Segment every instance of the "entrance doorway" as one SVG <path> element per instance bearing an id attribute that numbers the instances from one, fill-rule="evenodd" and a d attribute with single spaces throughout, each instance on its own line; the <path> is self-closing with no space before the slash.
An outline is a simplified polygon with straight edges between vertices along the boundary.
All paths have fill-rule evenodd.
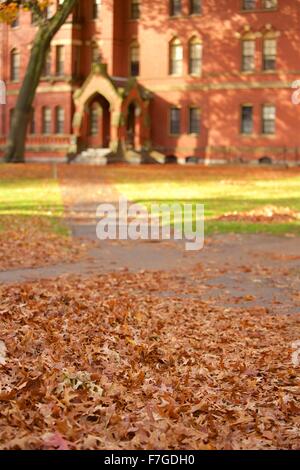
<path id="1" fill-rule="evenodd" d="M 110 144 L 111 115 L 110 108 L 110 104 L 103 95 L 97 94 L 91 99 L 87 105 L 86 110 L 86 140 L 86 148 L 109 148 Z"/>

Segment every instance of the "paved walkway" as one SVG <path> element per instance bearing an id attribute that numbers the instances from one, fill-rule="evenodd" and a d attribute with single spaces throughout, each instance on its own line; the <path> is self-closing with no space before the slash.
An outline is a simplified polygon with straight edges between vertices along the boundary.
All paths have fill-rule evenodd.
<path id="1" fill-rule="evenodd" d="M 97 241 L 95 213 L 99 202 L 115 202 L 118 198 L 118 193 L 106 180 L 95 185 L 96 191 L 89 193 L 87 184 L 86 188 L 62 181 L 62 188 L 66 206 L 66 216 L 74 237 L 79 237 L 94 241 L 94 247 L 90 251 L 88 258 L 80 262 L 30 269 L 18 269 L 0 273 L 0 283 L 16 283 L 71 274 L 80 274 L 84 276 L 124 270 L 138 272 L 143 270 L 164 271 L 172 272 L 185 283 L 191 286 L 191 297 L 198 297 L 220 303 L 226 307 L 266 308 L 272 313 L 292 313 L 300 312 L 300 260 L 299 237 L 277 237 L 266 235 L 216 235 L 208 239 L 202 252 L 189 252 L 185 251 L 183 242 L 109 242 Z M 161 292 L 161 296 L 167 295 L 171 292 Z M 74 196 L 74 186 L 76 191 Z"/>

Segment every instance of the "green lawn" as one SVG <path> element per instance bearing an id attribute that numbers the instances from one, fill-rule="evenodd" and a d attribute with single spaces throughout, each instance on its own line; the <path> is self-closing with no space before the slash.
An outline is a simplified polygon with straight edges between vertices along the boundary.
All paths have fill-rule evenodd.
<path id="1" fill-rule="evenodd" d="M 121 169 L 111 176 L 115 179 L 118 190 L 130 200 L 144 204 L 149 207 L 151 203 L 201 203 L 205 205 L 206 223 L 206 233 L 219 232 L 253 233 L 264 232 L 276 234 L 294 233 L 300 235 L 300 220 L 286 223 L 259 223 L 219 221 L 213 219 L 221 216 L 226 213 L 243 212 L 270 205 L 280 208 L 288 208 L 300 212 L 300 170 L 284 170 L 236 168 L 170 167 L 156 167 L 149 170 L 146 166 L 144 169 Z"/>
<path id="2" fill-rule="evenodd" d="M 21 178 L 10 179 L 0 178 L 0 230 L 6 230 L 7 221 L 15 220 L 18 225 L 23 220 L 29 223 L 32 216 L 51 223 L 43 224 L 43 227 L 48 227 L 55 232 L 65 234 L 66 230 L 60 222 L 60 219 L 63 213 L 63 204 L 58 181 L 53 179 L 47 179 Z"/>
<path id="3" fill-rule="evenodd" d="M 240 167 L 236 168 L 225 167 L 207 168 L 203 167 L 157 166 L 134 167 L 130 166 L 109 166 L 105 168 L 88 168 L 84 169 L 85 177 L 91 180 L 91 187 L 97 189 L 97 179 L 101 183 L 109 181 L 116 185 L 117 189 L 130 200 L 144 204 L 149 207 L 153 203 L 200 203 L 205 205 L 206 221 L 206 232 L 228 232 L 247 233 L 266 232 L 277 234 L 294 233 L 300 235 L 300 220 L 285 223 L 252 223 L 240 221 L 231 222 L 214 220 L 226 213 L 243 212 L 270 205 L 280 208 L 289 208 L 300 213 L 300 169 L 291 169 L 283 170 Z M 26 165 L 21 167 L 2 165 L 0 169 L 0 230 L 5 228 L 5 220 L 12 217 L 17 219 L 37 217 L 51 222 L 51 230 L 65 234 L 66 230 L 61 220 L 63 212 L 63 203 L 58 180 L 51 178 L 51 168 Z M 75 167 L 66 167 L 59 170 L 62 174 L 66 170 L 74 179 L 74 187 L 79 188 L 82 169 Z"/>

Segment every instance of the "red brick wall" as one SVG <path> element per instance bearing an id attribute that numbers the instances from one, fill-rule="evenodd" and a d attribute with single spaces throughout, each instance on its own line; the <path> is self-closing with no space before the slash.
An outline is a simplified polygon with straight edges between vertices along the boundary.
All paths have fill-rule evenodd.
<path id="1" fill-rule="evenodd" d="M 151 115 L 151 137 L 153 147 L 168 155 L 184 158 L 191 156 L 213 160 L 256 160 L 266 154 L 279 161 L 300 159 L 300 137 L 297 131 L 300 125 L 300 108 L 291 103 L 291 83 L 300 77 L 300 0 L 278 0 L 277 11 L 265 11 L 261 9 L 250 13 L 242 11 L 242 0 L 203 0 L 203 10 L 200 16 L 189 16 L 188 0 L 182 0 L 182 16 L 178 18 L 169 18 L 169 0 L 141 0 L 141 18 L 137 21 L 130 20 L 130 0 L 103 0 L 102 15 L 98 22 L 91 19 L 92 1 L 81 0 L 81 25 L 69 23 L 63 27 L 54 40 L 54 44 L 65 44 L 65 77 L 42 81 L 35 102 L 37 121 L 37 133 L 27 154 L 44 157 L 65 155 L 67 146 L 65 142 L 71 143 L 73 106 L 72 94 L 83 82 L 91 70 L 91 41 L 98 41 L 103 59 L 108 64 L 108 72 L 114 76 L 127 77 L 129 69 L 129 49 L 132 41 L 137 40 L 140 46 L 140 72 L 139 83 L 152 92 Z M 14 105 L 19 84 L 9 83 L 9 53 L 14 46 L 22 53 L 22 73 L 25 69 L 29 47 L 34 34 L 29 13 L 23 13 L 19 27 L 13 30 L 2 25 L 0 32 L 1 46 L 0 50 L 1 76 L 8 84 L 8 105 L 1 109 L 1 146 L 9 126 L 9 111 Z M 48 137 L 40 135 L 41 124 L 40 119 L 42 106 L 50 106 L 53 111 L 57 104 L 65 108 L 65 137 L 52 137 L 56 142 L 54 148 Z M 263 36 L 269 26 L 278 36 L 277 70 L 273 72 L 262 72 L 262 54 Z M 256 70 L 252 73 L 241 73 L 241 38 L 247 26 L 256 37 Z M 203 69 L 201 77 L 195 78 L 188 75 L 188 40 L 196 34 L 203 42 Z M 169 72 L 169 44 L 173 37 L 179 37 L 184 47 L 184 68 L 182 77 L 170 77 Z M 276 135 L 264 136 L 261 130 L 261 108 L 264 103 L 273 103 L 277 110 Z M 250 103 L 254 106 L 254 131 L 252 136 L 243 136 L 240 132 L 240 114 L 241 104 Z M 200 107 L 202 114 L 201 132 L 199 136 L 188 135 L 188 109 L 191 105 Z M 169 117 L 170 107 L 175 105 L 181 108 L 181 136 L 171 136 L 169 132 Z M 81 77 L 72 77 L 75 46 L 81 47 Z M 59 149 L 59 139 L 66 139 Z M 53 52 L 53 75 L 55 61 Z"/>

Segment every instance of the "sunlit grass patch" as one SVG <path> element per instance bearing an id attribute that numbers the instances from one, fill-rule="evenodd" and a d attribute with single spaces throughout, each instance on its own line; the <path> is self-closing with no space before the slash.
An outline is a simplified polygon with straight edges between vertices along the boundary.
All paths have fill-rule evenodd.
<path id="1" fill-rule="evenodd" d="M 55 180 L 25 180 L 11 180 L 1 181 L 0 190 L 0 214 L 31 215 L 37 215 L 50 217 L 55 216 L 60 216 L 63 211 L 63 205 L 58 182 Z"/>
<path id="2" fill-rule="evenodd" d="M 271 220 L 267 223 L 258 223 L 254 221 L 224 221 L 218 219 L 226 214 L 236 213 L 241 214 L 271 205 L 279 210 L 289 209 L 300 213 L 300 177 L 299 172 L 266 170 L 252 172 L 245 169 L 244 176 L 240 169 L 227 169 L 224 176 L 224 170 L 216 168 L 213 174 L 212 169 L 196 168 L 192 173 L 190 168 L 179 168 L 171 167 L 168 173 L 159 168 L 156 174 L 151 173 L 147 180 L 147 168 L 138 172 L 120 172 L 115 177 L 118 190 L 130 200 L 144 205 L 149 209 L 152 204 L 170 204 L 179 203 L 183 206 L 185 204 L 205 204 L 206 233 L 256 233 L 260 232 L 278 234 L 292 233 L 300 235 L 300 222 L 292 220 L 288 222 L 280 223 Z"/>
<path id="3" fill-rule="evenodd" d="M 16 229 L 21 226 L 27 226 L 31 223 L 31 219 L 34 218 L 34 223 L 43 231 L 49 231 L 66 236 L 68 232 L 61 220 L 64 211 L 60 188 L 57 180 L 45 179 L 31 179 L 0 179 L 0 230 L 4 230 L 13 229 L 14 224 Z"/>

